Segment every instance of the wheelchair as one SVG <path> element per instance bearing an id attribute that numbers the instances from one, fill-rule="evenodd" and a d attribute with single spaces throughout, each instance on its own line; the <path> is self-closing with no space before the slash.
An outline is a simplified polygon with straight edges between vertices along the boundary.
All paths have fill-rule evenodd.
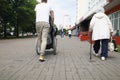
<path id="1" fill-rule="evenodd" d="M 56 55 L 56 53 L 57 47 L 56 49 L 57 45 L 57 37 L 56 39 L 57 32 L 57 28 L 51 27 L 50 28 L 49 34 L 47 40 L 46 50 L 52 49 L 53 50 L 53 54 Z M 38 37 L 36 40 L 36 51 L 37 55 L 40 55 L 40 52 L 39 52 L 41 48 L 40 47 L 39 45 L 41 45 Z"/>

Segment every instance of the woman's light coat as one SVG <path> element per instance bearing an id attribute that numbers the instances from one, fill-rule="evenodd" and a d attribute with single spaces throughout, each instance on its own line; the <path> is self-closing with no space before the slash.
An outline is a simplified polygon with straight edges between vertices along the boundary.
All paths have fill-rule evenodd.
<path id="1" fill-rule="evenodd" d="M 92 40 L 96 40 L 105 39 L 109 39 L 110 37 L 110 32 L 113 32 L 113 28 L 110 20 L 109 17 L 105 14 L 101 12 L 99 12 L 95 14 L 91 20 L 89 30 L 92 31 Z"/>

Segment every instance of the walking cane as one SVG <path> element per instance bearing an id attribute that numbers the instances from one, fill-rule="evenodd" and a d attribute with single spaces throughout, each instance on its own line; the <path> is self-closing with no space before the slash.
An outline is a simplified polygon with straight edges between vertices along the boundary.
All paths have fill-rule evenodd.
<path id="1" fill-rule="evenodd" d="M 91 55 L 92 51 L 92 41 L 90 39 L 90 62 L 92 58 L 92 53 Z"/>
<path id="2" fill-rule="evenodd" d="M 94 62 L 92 60 L 92 33 L 90 33 L 90 58 L 89 56 L 90 62 Z"/>
<path id="3" fill-rule="evenodd" d="M 92 56 L 91 54 L 92 50 L 92 34 L 90 32 L 90 57 L 89 58 L 91 62 Z"/>

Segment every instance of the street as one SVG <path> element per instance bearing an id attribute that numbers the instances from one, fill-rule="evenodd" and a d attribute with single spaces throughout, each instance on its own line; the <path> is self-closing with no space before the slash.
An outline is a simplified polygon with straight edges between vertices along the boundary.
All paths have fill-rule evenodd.
<path id="1" fill-rule="evenodd" d="M 94 57 L 96 56 L 92 55 L 92 61 L 90 61 L 89 57 L 90 49 L 90 45 L 88 41 L 79 41 L 81 40 L 77 37 L 73 37 L 72 35 L 71 39 L 67 36 L 66 35 L 63 39 L 59 36 L 57 36 L 57 55 L 55 55 L 51 52 L 53 51 L 47 51 L 46 56 L 45 54 L 46 60 L 45 62 L 41 62 L 38 60 L 39 56 L 39 55 L 36 54 L 35 47 L 35 39 L 37 38 L 30 38 L 16 39 L 0 40 L 0 80 L 120 80 L 120 53 L 114 52 L 109 52 L 109 56 L 107 60 L 105 61 L 101 61 L 99 57 Z"/>

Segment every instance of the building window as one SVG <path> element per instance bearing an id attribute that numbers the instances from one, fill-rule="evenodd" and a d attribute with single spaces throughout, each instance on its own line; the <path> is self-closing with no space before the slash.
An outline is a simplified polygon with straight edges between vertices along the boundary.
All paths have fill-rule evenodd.
<path id="1" fill-rule="evenodd" d="M 88 2 L 89 6 L 88 4 L 89 9 L 91 9 L 99 5 L 104 6 L 106 6 L 104 5 L 108 2 L 105 0 L 89 0 Z"/>
<path id="2" fill-rule="evenodd" d="M 119 19 L 119 31 L 120 29 L 120 17 Z"/>
<path id="3" fill-rule="evenodd" d="M 119 30 L 119 35 L 120 33 L 120 11 L 116 11 L 118 12 L 115 12 L 110 15 L 109 16 L 110 19 L 112 23 L 114 30 Z"/>
<path id="4" fill-rule="evenodd" d="M 115 19 L 114 21 L 114 25 L 113 25 L 115 30 L 119 29 L 118 28 L 118 19 Z"/>

